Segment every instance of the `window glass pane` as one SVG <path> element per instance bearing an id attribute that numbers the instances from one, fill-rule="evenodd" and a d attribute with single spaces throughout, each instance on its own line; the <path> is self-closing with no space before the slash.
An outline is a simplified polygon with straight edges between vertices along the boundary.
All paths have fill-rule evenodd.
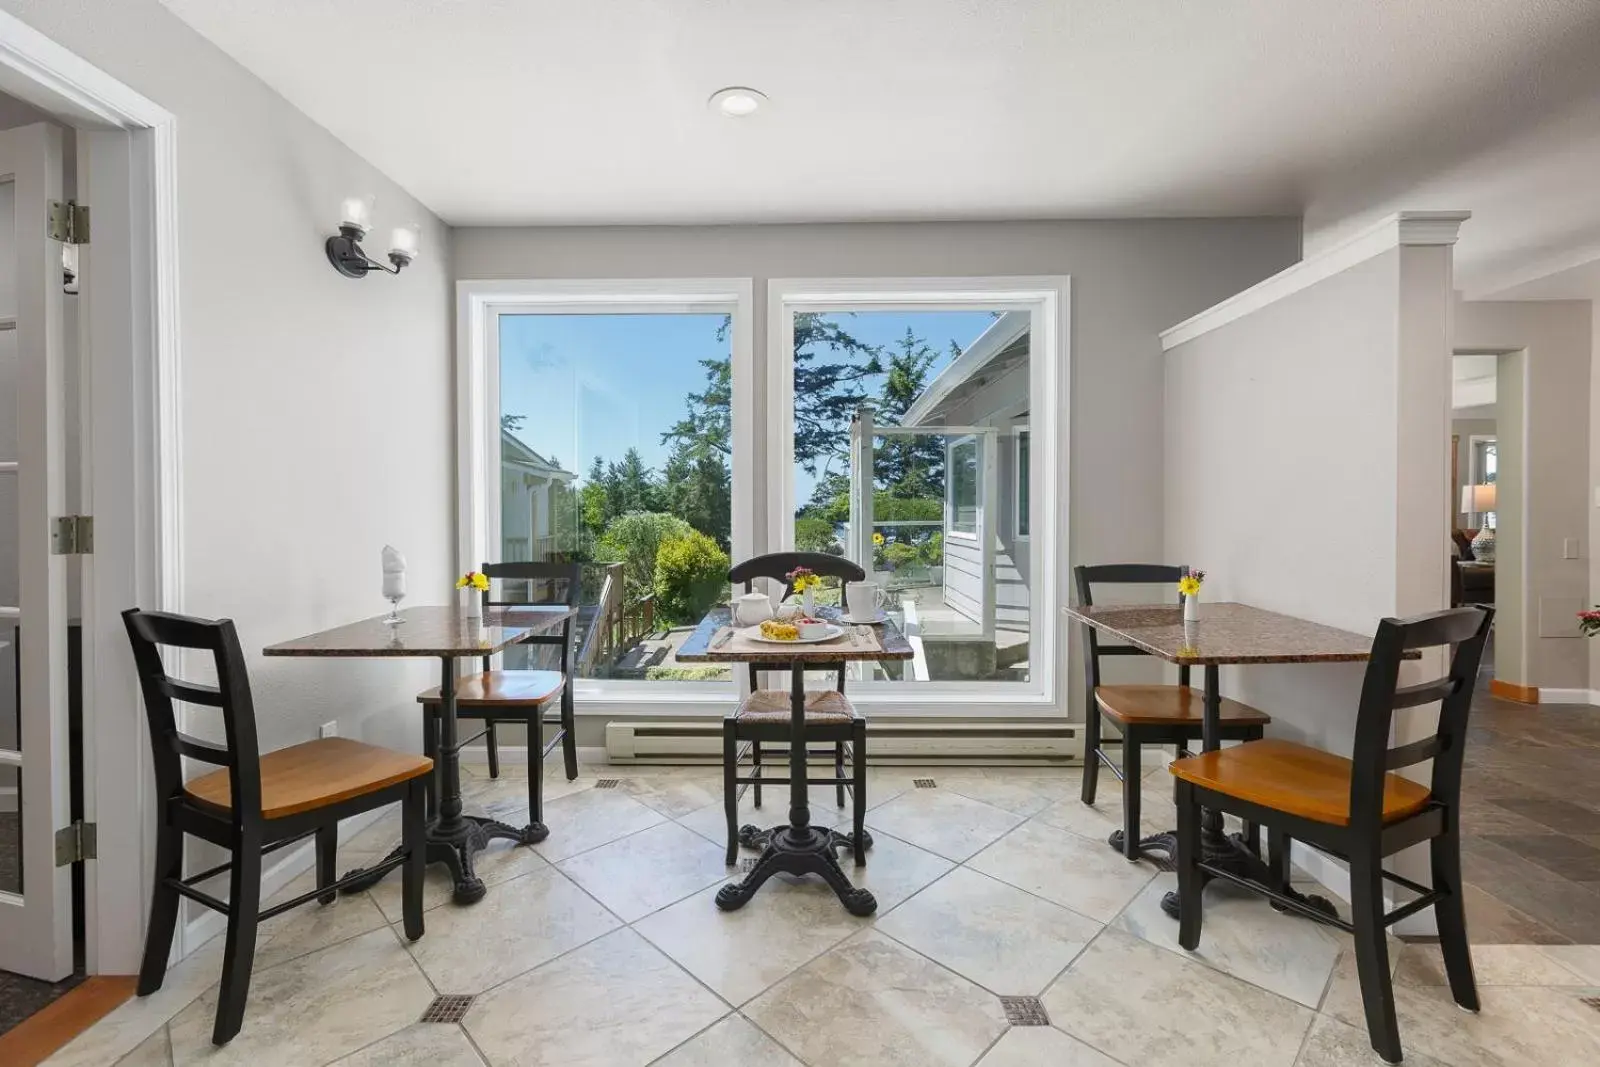
<path id="1" fill-rule="evenodd" d="M 1031 440 L 1029 430 L 1019 430 L 1017 437 L 1016 460 L 1016 528 L 1018 536 L 1026 538 L 1029 534 L 1030 456 Z"/>
<path id="2" fill-rule="evenodd" d="M 732 506 L 730 465 L 731 389 L 729 318 L 720 314 L 502 314 L 499 318 L 501 559 L 508 561 L 569 561 L 583 564 L 578 667 L 581 676 L 664 682 L 732 678 L 729 668 L 677 663 L 675 653 L 711 604 L 727 598 Z M 507 667 L 532 666 L 538 647 L 520 647 L 506 654 Z"/>
<path id="3" fill-rule="evenodd" d="M 1031 558 L 1013 520 L 985 520 L 986 477 L 999 488 L 1016 483 L 1012 429 L 1030 396 L 1030 323 L 1025 312 L 915 310 L 795 314 L 794 543 L 797 548 L 843 555 L 858 562 L 882 591 L 886 611 L 915 642 L 915 661 L 854 667 L 858 677 L 910 686 L 926 683 L 1028 681 L 1031 638 Z M 874 431 L 866 442 L 860 429 L 869 422 Z"/>

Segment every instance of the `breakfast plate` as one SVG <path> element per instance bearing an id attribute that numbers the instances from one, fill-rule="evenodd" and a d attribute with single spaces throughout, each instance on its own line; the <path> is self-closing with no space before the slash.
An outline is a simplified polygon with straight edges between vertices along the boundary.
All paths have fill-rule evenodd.
<path id="1" fill-rule="evenodd" d="M 776 645 L 814 644 L 830 641 L 844 635 L 845 631 L 843 627 L 832 624 L 824 624 L 825 630 L 824 635 L 805 638 L 801 637 L 787 638 L 775 638 L 764 636 L 759 626 L 749 628 L 743 631 L 743 636 L 752 641 Z"/>

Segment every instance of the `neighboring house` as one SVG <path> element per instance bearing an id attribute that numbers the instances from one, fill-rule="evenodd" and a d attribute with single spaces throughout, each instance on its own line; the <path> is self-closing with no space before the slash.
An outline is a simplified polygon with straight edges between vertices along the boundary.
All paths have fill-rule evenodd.
<path id="1" fill-rule="evenodd" d="M 561 468 L 557 462 L 542 456 L 508 430 L 501 429 L 501 515 L 503 560 L 513 562 L 547 559 L 558 546 L 558 539 L 565 531 L 558 528 L 562 514 L 560 498 L 577 474 Z"/>

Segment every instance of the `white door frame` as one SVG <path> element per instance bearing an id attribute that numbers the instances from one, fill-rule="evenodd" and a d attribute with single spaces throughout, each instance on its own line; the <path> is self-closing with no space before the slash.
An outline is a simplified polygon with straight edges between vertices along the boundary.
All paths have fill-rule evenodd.
<path id="1" fill-rule="evenodd" d="M 86 817 L 98 824 L 98 860 L 89 864 L 86 878 L 87 968 L 90 973 L 134 973 L 138 968 L 148 895 L 153 818 L 148 731 L 119 613 L 128 606 L 182 610 L 182 491 L 180 462 L 179 343 L 175 116 L 9 14 L 0 12 L 0 87 L 79 131 L 78 200 L 92 205 L 94 243 L 82 249 L 83 293 L 77 298 L 80 330 L 82 497 L 96 524 L 96 554 L 83 558 L 84 784 Z"/>

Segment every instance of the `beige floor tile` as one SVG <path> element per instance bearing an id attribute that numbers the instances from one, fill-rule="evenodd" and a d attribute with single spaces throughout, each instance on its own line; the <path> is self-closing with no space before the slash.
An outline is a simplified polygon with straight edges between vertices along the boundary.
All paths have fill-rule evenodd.
<path id="1" fill-rule="evenodd" d="M 474 854 L 474 869 L 477 876 L 490 888 L 523 875 L 548 868 L 548 862 L 531 848 L 507 839 L 498 839 L 490 842 L 486 849 Z M 423 906 L 426 911 L 453 904 L 454 884 L 448 867 L 441 863 L 428 864 L 424 883 Z M 368 892 L 390 924 L 402 920 L 403 890 L 401 872 L 397 870 L 390 873 Z"/>
<path id="2" fill-rule="evenodd" d="M 1102 844 L 1031 820 L 969 860 L 968 866 L 1102 923 L 1111 921 L 1147 885 L 1156 872 L 1148 862 L 1130 862 Z"/>
<path id="3" fill-rule="evenodd" d="M 323 905 L 313 900 L 258 925 L 255 968 L 262 969 L 317 951 L 388 924 L 384 914 L 365 892 L 339 896 L 332 904 Z M 265 902 L 270 905 L 312 890 L 316 884 L 314 871 L 309 871 L 295 879 Z M 372 861 L 364 858 L 346 858 L 340 857 L 352 867 Z M 398 886 L 399 873 L 392 875 Z M 336 868 L 341 874 L 349 868 Z"/>
<path id="4" fill-rule="evenodd" d="M 475 994 L 524 972 L 618 927 L 618 920 L 559 872 L 548 867 L 491 887 L 483 899 L 469 906 L 451 905 L 426 913 L 426 936 L 410 945 L 411 953 L 440 993 Z"/>
<path id="5" fill-rule="evenodd" d="M 669 818 L 676 818 L 713 804 L 720 805 L 722 801 L 722 780 L 719 774 L 690 775 L 685 774 L 663 777 L 633 777 L 619 779 L 621 791 Z"/>
<path id="6" fill-rule="evenodd" d="M 1600 1062 L 1600 1027 L 1595 1010 L 1582 999 L 1593 994 L 1593 989 L 1519 986 L 1479 986 L 1480 1013 L 1465 1012 L 1454 1004 L 1447 987 L 1418 985 L 1397 981 L 1394 990 L 1401 1043 L 1407 1054 L 1418 1052 L 1457 1067 L 1519 1067 L 1526 1064 L 1571 1064 Z M 1322 1011 L 1365 1033 L 1365 1023 L 1353 952 L 1348 950 L 1340 957 Z"/>
<path id="7" fill-rule="evenodd" d="M 1151 1067 L 1290 1067 L 1313 1017 L 1311 1010 L 1111 927 L 1096 939 L 1042 998 L 1053 1025 L 1125 1063 Z"/>
<path id="8" fill-rule="evenodd" d="M 495 989 L 473 1004 L 463 1025 L 495 1067 L 535 1067 L 540 1064 L 567 1067 L 644 1067 L 711 1024 L 729 1009 L 633 931 L 624 928 Z"/>
<path id="9" fill-rule="evenodd" d="M 739 1014 L 731 1014 L 654 1063 L 651 1067 L 805 1067 L 780 1045 Z"/>
<path id="10" fill-rule="evenodd" d="M 483 1067 L 484 1061 L 474 1048 L 460 1026 L 452 1024 L 428 1023 L 415 1023 L 406 1028 L 333 1063 L 328 1067 Z"/>
<path id="11" fill-rule="evenodd" d="M 987 766 L 983 768 L 984 776 L 1002 779 L 1048 779 L 1060 781 L 1074 781 L 1081 780 L 1082 762 L 1075 762 L 1070 764 L 1061 764 L 1014 766 Z"/>
<path id="12" fill-rule="evenodd" d="M 1114 780 L 1108 789 L 1103 782 L 1094 805 L 1085 805 L 1078 796 L 1067 797 L 1040 811 L 1034 818 L 1038 821 L 1077 834 L 1103 844 L 1112 832 L 1124 828 L 1124 808 Z M 1146 835 L 1167 831 L 1176 828 L 1176 811 L 1168 798 L 1146 792 L 1141 802 L 1141 830 Z"/>
<path id="13" fill-rule="evenodd" d="M 1042 992 L 1101 929 L 1101 924 L 1011 886 L 965 868 L 957 868 L 877 921 L 877 929 L 999 995 L 1036 995 Z"/>
<path id="14" fill-rule="evenodd" d="M 630 923 L 711 885 L 720 883 L 728 877 L 722 848 L 674 822 L 664 822 L 557 863 L 559 869 L 624 921 Z"/>
<path id="15" fill-rule="evenodd" d="M 46 1060 L 51 1067 L 103 1067 L 130 1053 L 208 989 L 216 986 L 220 978 L 223 949 L 222 939 L 217 937 L 168 969 L 161 988 L 148 996 L 131 998 Z"/>
<path id="16" fill-rule="evenodd" d="M 967 859 L 1020 823 L 1024 817 L 944 789 L 920 790 L 914 789 L 869 812 L 868 825 L 924 849 L 958 862 Z"/>
<path id="17" fill-rule="evenodd" d="M 549 837 L 532 848 L 549 861 L 555 862 L 664 821 L 664 816 L 617 789 L 600 790 L 590 789 L 553 800 L 545 804 L 545 822 L 550 831 Z"/>
<path id="18" fill-rule="evenodd" d="M 1600 946 L 1590 945 L 1547 945 L 1539 947 L 1539 951 L 1573 972 L 1591 986 L 1600 986 Z"/>
<path id="19" fill-rule="evenodd" d="M 1383 1062 L 1373 1049 L 1365 1030 L 1347 1025 L 1327 1015 L 1317 1015 L 1294 1067 L 1377 1067 Z M 1441 1062 L 1407 1049 L 1404 1059 L 1405 1067 L 1448 1067 Z"/>
<path id="20" fill-rule="evenodd" d="M 1470 948 L 1475 981 L 1478 986 L 1584 986 L 1595 984 L 1561 962 L 1559 958 L 1546 953 L 1541 946 L 1495 945 L 1477 945 Z M 1405 945 L 1396 968 L 1395 981 L 1420 986 L 1445 986 L 1448 982 L 1439 945 L 1415 943 Z"/>
<path id="21" fill-rule="evenodd" d="M 164 1025 L 136 1047 L 126 1056 L 116 1062 L 116 1067 L 171 1067 L 171 1048 L 167 1029 Z"/>
<path id="22" fill-rule="evenodd" d="M 750 1004 L 745 1014 L 807 1063 L 844 1067 L 968 1067 L 1008 1026 L 998 998 L 884 936 L 868 931 L 825 954 Z"/>
<path id="23" fill-rule="evenodd" d="M 1048 1025 L 1011 1028 L 978 1063 L 976 1067 L 1120 1067 L 1116 1060 Z"/>
<path id="24" fill-rule="evenodd" d="M 741 827 L 748 824 L 764 827 L 771 827 L 788 822 L 788 795 L 786 787 L 773 787 L 764 792 L 761 809 L 755 808 L 753 791 L 747 790 L 738 803 L 736 822 Z M 675 821 L 725 849 L 727 836 L 725 810 L 719 795 L 714 802 L 677 817 Z M 820 788 L 810 793 L 810 812 L 812 824 L 821 827 L 836 827 L 848 831 L 852 824 L 851 808 L 837 808 L 831 795 L 825 796 Z M 739 855 L 752 859 L 757 853 L 743 849 Z"/>
<path id="25" fill-rule="evenodd" d="M 1176 874 L 1159 874 L 1119 916 L 1115 926 L 1162 948 L 1196 959 L 1221 971 L 1315 1009 L 1319 1003 L 1339 954 L 1349 943 L 1348 935 L 1300 917 L 1274 911 L 1262 897 L 1218 880 L 1208 885 L 1204 894 L 1201 941 L 1194 953 L 1188 953 L 1177 943 L 1178 924 L 1161 910 L 1161 897 L 1177 888 Z"/>
<path id="26" fill-rule="evenodd" d="M 949 791 L 1019 815 L 1032 815 L 1049 806 L 1055 798 L 1039 792 L 1038 785 L 1051 783 L 1049 779 L 1000 779 L 981 776 L 967 776 L 941 775 L 936 779 L 938 789 Z"/>
<path id="27" fill-rule="evenodd" d="M 486 772 L 482 778 L 463 779 L 463 796 L 465 808 L 470 813 L 487 814 L 519 825 L 527 822 L 528 802 L 528 784 L 526 774 L 510 774 L 506 765 L 502 765 L 502 776 L 496 779 L 488 779 Z M 547 765 L 542 791 L 546 805 L 555 799 L 593 789 L 596 779 L 582 775 L 576 780 L 568 782 L 558 762 Z"/>
<path id="28" fill-rule="evenodd" d="M 220 1049 L 210 1043 L 218 991 L 209 991 L 172 1019 L 170 1027 L 175 1067 L 199 1063 L 210 1065 L 324 1064 L 363 1047 L 414 1022 L 434 997 L 433 990 L 397 938 L 385 928 L 254 974 L 242 1032 Z"/>

